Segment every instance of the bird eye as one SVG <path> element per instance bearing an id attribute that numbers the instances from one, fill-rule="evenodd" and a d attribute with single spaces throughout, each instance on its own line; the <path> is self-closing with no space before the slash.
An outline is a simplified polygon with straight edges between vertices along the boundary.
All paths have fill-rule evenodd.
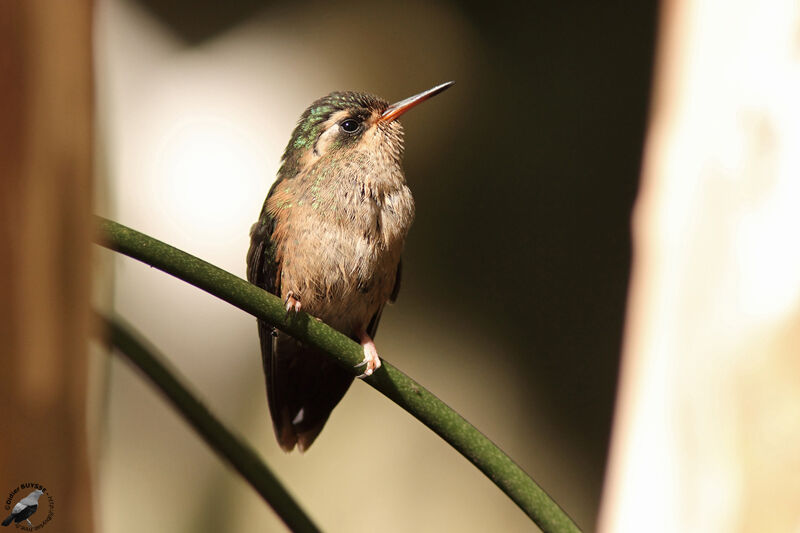
<path id="1" fill-rule="evenodd" d="M 349 134 L 355 133 L 359 130 L 361 126 L 360 122 L 354 119 L 350 118 L 351 119 L 346 119 L 340 123 L 341 130 Z"/>

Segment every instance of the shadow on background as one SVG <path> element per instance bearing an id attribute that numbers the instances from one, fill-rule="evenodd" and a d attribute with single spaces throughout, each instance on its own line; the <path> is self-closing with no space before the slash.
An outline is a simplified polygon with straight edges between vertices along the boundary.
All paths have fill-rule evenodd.
<path id="1" fill-rule="evenodd" d="M 152 17 L 150 32 L 166 42 L 160 57 L 188 56 L 195 65 L 207 55 L 217 62 L 213 46 L 243 32 L 254 37 L 248 54 L 269 59 L 282 70 L 251 73 L 271 89 L 253 95 L 258 82 L 246 83 L 235 98 L 253 97 L 266 111 L 249 114 L 275 128 L 274 137 L 257 140 L 268 167 L 257 168 L 258 182 L 246 195 L 245 218 L 254 221 L 294 122 L 311 100 L 335 89 L 369 90 L 393 102 L 451 78 L 457 86 L 406 116 L 406 175 L 417 200 L 417 217 L 404 254 L 404 283 L 398 304 L 385 313 L 378 341 L 380 352 L 461 412 L 528 470 L 588 531 L 594 528 L 608 444 L 630 260 L 630 215 L 638 181 L 653 53 L 656 4 L 645 2 L 526 4 L 517 2 L 408 4 L 358 2 L 337 7 L 313 2 L 101 0 L 101 23 L 116 27 Z M 253 440 L 270 461 L 291 461 L 277 467 L 284 479 L 342 475 L 366 488 L 372 484 L 369 468 L 353 470 L 364 435 L 384 429 L 369 413 L 370 405 L 386 403 L 364 387 L 354 387 L 332 417 L 320 440 L 306 457 L 275 455 L 258 368 L 255 322 L 238 316 L 234 337 L 246 340 L 246 348 L 234 348 L 226 340 L 201 346 L 190 338 L 197 329 L 212 328 L 223 334 L 219 321 L 208 326 L 171 324 L 175 347 L 166 336 L 160 345 L 169 356 L 185 349 L 189 375 L 236 427 L 260 427 Z M 114 147 L 110 142 L 112 211 L 121 222 L 148 231 L 148 209 L 167 210 L 181 201 L 148 206 L 149 199 L 126 196 L 125 160 Z M 191 238 L 191 224 L 171 231 L 159 225 L 148 232 L 243 275 L 249 223 L 235 223 L 237 241 L 230 256 Z M 112 82 L 100 86 L 110 101 L 149 76 L 164 76 L 168 63 L 155 68 L 110 66 Z M 135 323 L 136 301 L 149 297 L 138 325 L 145 332 L 159 328 L 151 289 L 117 288 L 120 310 Z M 422 474 L 391 466 L 407 449 L 391 441 L 365 462 L 381 461 L 377 476 L 423 479 Z M 197 358 L 204 353 L 215 359 L 239 356 L 246 369 L 220 381 L 211 369 L 205 376 Z M 221 469 L 209 478 L 205 512 L 224 504 L 231 483 Z M 438 439 L 428 439 L 415 450 L 429 459 L 470 469 L 462 459 L 440 456 Z M 326 432 L 355 450 L 353 456 L 325 456 Z M 234 82 L 236 62 L 247 54 L 233 52 L 213 83 Z M 416 488 L 419 505 L 397 511 L 399 516 L 424 511 L 423 505 L 445 495 Z M 113 118 L 124 103 L 111 103 L 106 111 L 112 135 L 129 127 Z M 400 414 L 391 423 L 402 438 L 415 424 Z M 98 55 L 121 53 L 103 51 L 117 36 L 99 32 Z M 311 509 L 332 489 L 328 487 L 301 500 Z M 340 531 L 370 530 L 357 522 L 334 523 Z M 177 289 L 188 306 L 194 305 L 190 289 Z M 230 392 L 216 400 L 205 384 Z M 353 427 L 337 413 L 353 409 Z M 205 90 L 201 83 L 187 90 L 187 98 Z M 343 473 L 332 472 L 331 461 L 340 461 Z M 319 511 L 320 525 L 335 525 Z M 112 419 L 110 446 L 119 427 Z M 469 472 L 469 483 L 487 483 Z M 493 526 L 475 521 L 476 530 Z M 338 512 L 352 515 L 355 505 Z M 365 498 L 352 493 L 353 504 Z M 230 398 L 246 390 L 245 399 Z"/>

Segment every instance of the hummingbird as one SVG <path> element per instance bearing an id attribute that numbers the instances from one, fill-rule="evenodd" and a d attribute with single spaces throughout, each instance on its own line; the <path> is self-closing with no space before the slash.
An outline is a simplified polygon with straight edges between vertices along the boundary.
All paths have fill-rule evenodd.
<path id="1" fill-rule="evenodd" d="M 289 314 L 305 311 L 360 343 L 364 352 L 362 377 L 369 376 L 382 365 L 373 340 L 385 304 L 397 298 L 401 275 L 401 253 L 415 213 L 414 202 L 402 169 L 403 129 L 397 119 L 413 107 L 454 85 L 449 81 L 391 105 L 379 97 L 360 92 L 333 92 L 313 102 L 302 114 L 285 149 L 276 179 L 267 195 L 257 222 L 251 227 L 251 242 L 247 257 L 247 280 L 282 299 Z M 269 408 L 277 441 L 287 453 L 296 447 L 302 452 L 309 448 L 354 379 L 352 373 L 339 366 L 330 356 L 289 336 L 262 320 L 257 320 Z"/>

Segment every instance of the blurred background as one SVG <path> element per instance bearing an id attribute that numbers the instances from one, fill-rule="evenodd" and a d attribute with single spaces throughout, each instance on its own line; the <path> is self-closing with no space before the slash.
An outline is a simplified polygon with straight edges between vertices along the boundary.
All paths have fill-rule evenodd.
<path id="1" fill-rule="evenodd" d="M 455 79 L 457 86 L 405 116 L 406 175 L 417 201 L 417 216 L 404 253 L 404 280 L 398 303 L 385 311 L 377 341 L 380 353 L 442 398 L 503 448 L 589 532 L 595 526 L 608 444 L 630 260 L 629 220 L 639 172 L 652 63 L 656 6 L 654 2 L 557 3 L 328 2 L 97 0 L 95 42 L 99 148 L 98 211 L 244 277 L 249 228 L 257 216 L 295 122 L 309 103 L 333 90 L 365 90 L 393 102 L 444 81 Z M 113 308 L 152 340 L 202 394 L 210 407 L 255 446 L 322 528 L 333 531 L 520 531 L 533 527 L 523 513 L 473 467 L 428 430 L 363 383 L 355 383 L 308 454 L 283 454 L 274 440 L 267 407 L 254 319 L 202 292 L 132 260 L 115 257 Z M 281 524 L 253 491 L 216 458 L 145 382 L 123 362 L 112 360 L 99 402 L 103 407 L 98 475 L 99 531 L 157 531 L 282 530 Z"/>
<path id="2" fill-rule="evenodd" d="M 224 5 L 184 0 L 8 0 L 0 3 L 0 333 L 0 489 L 7 512 L 33 482 L 47 490 L 47 511 L 34 514 L 34 526 L 61 532 L 285 530 L 265 504 L 210 452 L 139 375 L 104 351 L 92 319 L 91 307 L 112 308 L 152 340 L 222 419 L 255 446 L 313 518 L 326 531 L 527 531 L 534 527 L 485 477 L 420 424 L 362 383 L 355 383 L 307 455 L 280 453 L 271 431 L 253 318 L 153 269 L 92 245 L 97 211 L 242 275 L 249 234 L 295 121 L 311 101 L 335 89 L 366 90 L 395 101 L 452 78 L 457 86 L 403 118 L 407 135 L 406 170 L 419 213 L 404 255 L 404 285 L 398 304 L 386 310 L 377 341 L 381 355 L 423 383 L 498 443 L 588 531 L 797 531 L 800 457 L 800 251 L 795 243 L 800 220 L 798 3 L 790 0 L 769 3 L 673 0 L 660 5 L 657 65 L 653 67 L 656 8 L 651 4 L 561 2 L 555 5 L 354 2 L 338 5 L 237 0 Z M 614 389 L 619 389 L 610 456 L 609 439 Z"/>

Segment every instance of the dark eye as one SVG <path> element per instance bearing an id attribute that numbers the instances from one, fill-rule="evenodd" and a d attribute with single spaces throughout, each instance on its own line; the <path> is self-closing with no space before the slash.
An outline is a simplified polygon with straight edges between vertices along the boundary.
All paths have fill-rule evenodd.
<path id="1" fill-rule="evenodd" d="M 341 122 L 340 125 L 341 130 L 347 133 L 351 134 L 357 132 L 361 126 L 360 122 L 354 119 L 350 118 L 351 119 L 346 119 Z"/>

